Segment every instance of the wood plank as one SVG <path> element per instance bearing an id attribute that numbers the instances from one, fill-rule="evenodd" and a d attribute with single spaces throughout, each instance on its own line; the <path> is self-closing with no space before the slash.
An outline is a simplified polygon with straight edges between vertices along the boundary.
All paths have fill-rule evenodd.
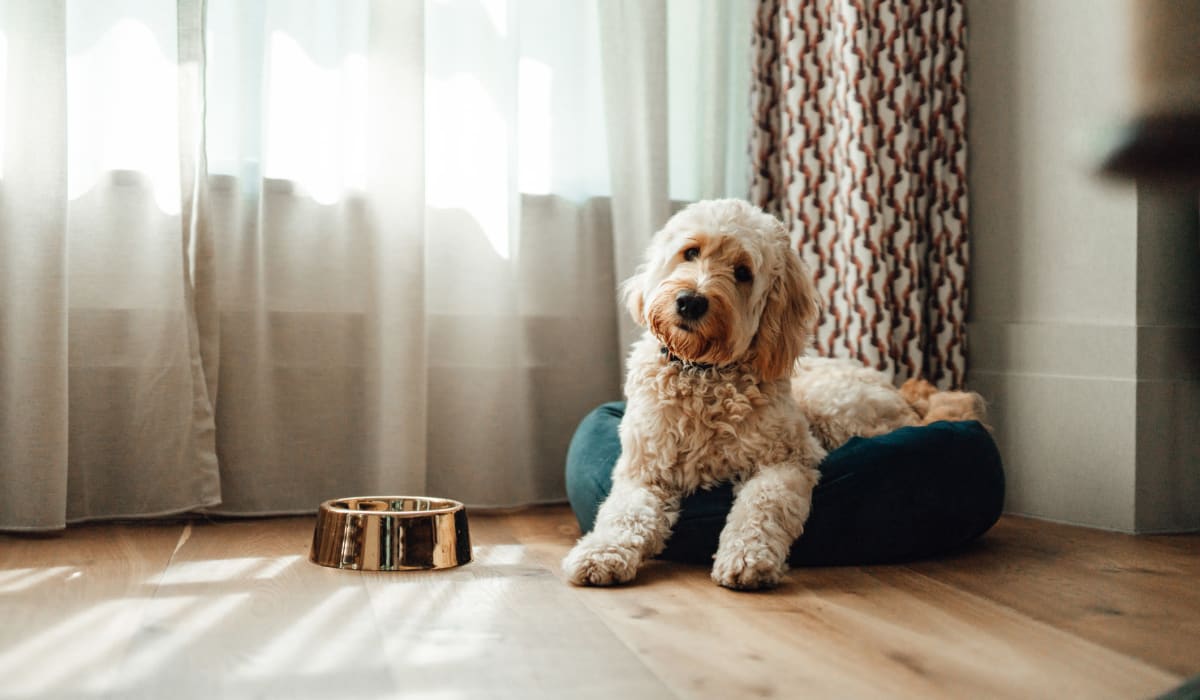
<path id="1" fill-rule="evenodd" d="M 672 693 L 552 572 L 528 554 L 509 529 L 507 516 L 481 514 L 470 517 L 475 559 L 470 565 L 447 571 L 402 574 L 372 573 L 363 576 L 377 620 L 384 631 L 385 649 L 392 667 L 406 694 L 450 692 L 457 697 L 518 698 L 669 698 Z"/>
<path id="2" fill-rule="evenodd" d="M 952 558 L 913 565 L 914 570 L 1017 610 L 1033 618 L 1180 675 L 1200 674 L 1200 549 L 1200 535 L 1131 536 L 1016 517 L 1006 517 L 976 546 Z"/>
<path id="3" fill-rule="evenodd" d="M 111 524 L 71 527 L 59 536 L 0 536 L 0 662 L 0 678 L 4 679 L 1 693 L 11 697 L 103 696 L 112 691 L 117 680 L 116 667 L 135 634 L 155 588 L 181 537 L 183 524 Z"/>
<path id="4" fill-rule="evenodd" d="M 307 561 L 313 518 L 285 518 L 196 524 L 164 573 L 118 672 L 117 694 L 126 698 L 207 698 L 349 696 L 382 697 L 393 693 L 396 684 L 382 650 L 382 637 L 371 612 L 370 603 L 359 575 L 312 565 Z"/>
<path id="5" fill-rule="evenodd" d="M 903 696 L 912 697 L 1027 697 L 1032 694 L 1065 694 L 1101 697 L 1147 696 L 1174 686 L 1179 677 L 1045 624 L 1012 609 L 903 567 L 804 569 L 790 573 L 786 585 L 770 593 L 744 594 L 725 591 L 709 582 L 707 568 L 655 562 L 635 585 L 612 589 L 572 589 L 669 684 L 684 697 L 759 697 L 805 695 L 851 697 Z M 531 513 L 515 518 L 514 529 L 547 562 L 562 557 L 577 533 L 562 513 Z"/>

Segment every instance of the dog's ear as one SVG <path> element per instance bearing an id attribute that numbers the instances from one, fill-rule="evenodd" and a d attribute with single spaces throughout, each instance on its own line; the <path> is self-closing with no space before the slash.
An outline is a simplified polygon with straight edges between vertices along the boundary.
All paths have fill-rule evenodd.
<path id="1" fill-rule="evenodd" d="M 808 338 L 820 312 L 817 294 L 808 269 L 801 260 L 797 252 L 789 246 L 785 252 L 782 272 L 777 276 L 768 292 L 756 335 L 751 345 L 751 362 L 765 380 L 773 380 L 790 376 L 795 362 L 804 352 Z"/>
<path id="2" fill-rule="evenodd" d="M 645 317 L 643 283 L 644 269 L 640 266 L 636 273 L 622 284 L 621 291 L 626 307 L 634 321 L 641 326 L 646 326 Z"/>

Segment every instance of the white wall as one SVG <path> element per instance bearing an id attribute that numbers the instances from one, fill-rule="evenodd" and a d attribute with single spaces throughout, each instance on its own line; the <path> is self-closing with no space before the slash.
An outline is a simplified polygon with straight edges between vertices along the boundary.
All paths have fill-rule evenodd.
<path id="1" fill-rule="evenodd" d="M 1187 295 L 1167 275 L 1183 275 L 1182 266 L 1169 269 L 1170 250 L 1148 244 L 1146 230 L 1181 231 L 1188 225 L 1178 197 L 1164 204 L 1132 183 L 1104 180 L 1093 173 L 1103 131 L 1132 111 L 1129 5 L 1122 0 L 968 0 L 968 76 L 972 258 L 969 384 L 988 398 L 1009 482 L 1007 509 L 1011 512 L 1119 530 L 1170 529 L 1192 517 L 1191 527 L 1200 527 L 1199 516 L 1177 512 L 1192 507 L 1200 514 L 1199 459 L 1189 467 L 1189 439 L 1160 426 L 1163 410 L 1185 409 L 1200 423 L 1200 395 L 1186 373 L 1196 371 L 1187 350 L 1200 350 L 1187 326 L 1200 326 L 1200 313 L 1172 318 L 1184 331 L 1159 332 L 1162 305 L 1149 301 L 1155 290 L 1174 307 Z M 1143 375 L 1166 350 L 1181 355 L 1151 378 Z M 1173 503 L 1163 493 L 1184 494 Z"/>

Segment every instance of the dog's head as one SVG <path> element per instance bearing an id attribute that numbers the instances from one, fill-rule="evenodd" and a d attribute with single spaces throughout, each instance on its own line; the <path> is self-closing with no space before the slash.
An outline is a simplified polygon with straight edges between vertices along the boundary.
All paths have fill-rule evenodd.
<path id="1" fill-rule="evenodd" d="M 788 376 L 797 357 L 803 353 L 812 322 L 816 320 L 819 310 L 811 278 L 780 221 L 742 200 L 714 200 L 694 203 L 671 218 L 653 239 L 644 262 L 623 288 L 629 312 L 676 356 L 690 362 L 720 365 L 743 362 L 755 367 L 761 377 L 769 380 Z"/>

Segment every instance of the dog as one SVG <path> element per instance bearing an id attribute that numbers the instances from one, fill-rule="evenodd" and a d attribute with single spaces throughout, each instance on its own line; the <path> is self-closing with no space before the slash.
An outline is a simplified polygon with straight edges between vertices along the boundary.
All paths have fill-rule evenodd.
<path id="1" fill-rule="evenodd" d="M 614 470 L 612 490 L 598 512 L 595 528 L 579 540 L 563 561 L 563 573 L 573 584 L 602 586 L 630 582 L 645 561 L 661 552 L 678 517 L 681 500 L 692 492 L 731 480 L 736 498 L 720 537 L 711 575 L 716 584 L 739 591 L 777 586 L 787 570 L 787 555 L 807 520 L 821 460 L 850 436 L 876 434 L 925 421 L 913 402 L 922 401 L 926 413 L 943 404 L 930 384 L 913 383 L 904 394 L 893 387 L 884 375 L 846 361 L 803 357 L 820 310 L 812 279 L 781 222 L 745 201 L 728 199 L 694 203 L 672 217 L 653 237 L 644 261 L 622 289 L 628 311 L 646 330 L 630 351 L 625 386 L 627 409 L 619 429 L 622 451 Z"/>
<path id="2" fill-rule="evenodd" d="M 940 391 L 925 379 L 910 378 L 898 390 L 885 374 L 848 359 L 805 356 L 799 359 L 791 383 L 792 396 L 805 417 L 811 430 L 825 449 L 832 451 L 854 437 L 872 437 L 888 433 L 901 427 L 923 425 L 942 420 L 955 421 L 978 420 L 987 428 L 985 402 L 978 393 L 963 391 Z"/>

